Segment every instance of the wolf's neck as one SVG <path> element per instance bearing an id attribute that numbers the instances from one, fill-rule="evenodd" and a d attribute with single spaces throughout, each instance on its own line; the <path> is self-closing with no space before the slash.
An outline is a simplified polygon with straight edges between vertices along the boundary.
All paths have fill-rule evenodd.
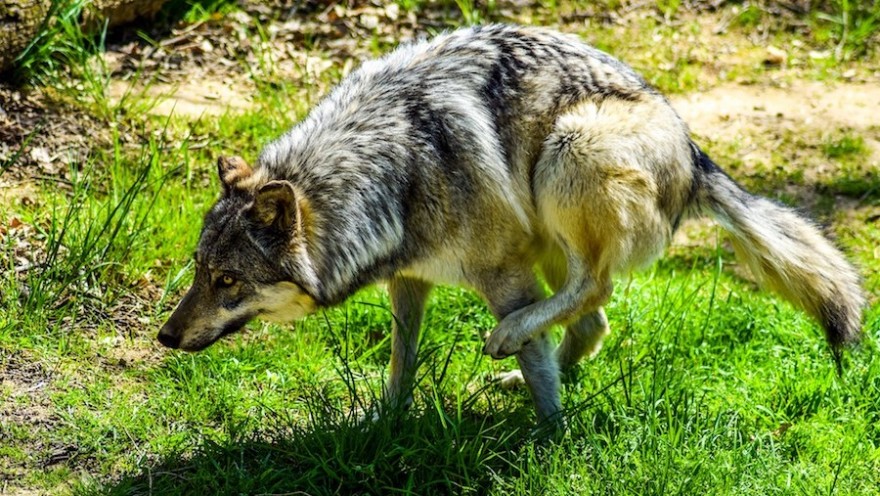
<path id="1" fill-rule="evenodd" d="M 312 238 L 308 243 L 307 251 L 312 261 L 316 278 L 319 284 L 322 299 L 331 305 L 340 302 L 364 286 L 390 276 L 406 258 L 403 253 L 403 230 L 399 212 L 390 212 L 394 201 L 381 205 L 383 191 L 365 191 L 361 189 L 329 184 L 315 193 L 320 199 L 313 202 L 315 227 Z"/>
<path id="2" fill-rule="evenodd" d="M 369 159 L 350 154 L 346 157 L 348 166 L 339 166 L 337 161 L 315 160 L 315 156 L 288 154 L 282 167 L 272 167 L 271 179 L 283 179 L 293 183 L 298 195 L 302 195 L 306 207 L 303 212 L 304 250 L 300 255 L 303 265 L 308 265 L 316 286 L 316 296 L 326 305 L 339 303 L 362 287 L 388 277 L 408 259 L 404 246 L 404 228 L 405 218 L 401 198 L 404 182 L 393 176 L 395 167 L 371 165 Z M 337 166 L 325 166 L 332 163 Z"/>

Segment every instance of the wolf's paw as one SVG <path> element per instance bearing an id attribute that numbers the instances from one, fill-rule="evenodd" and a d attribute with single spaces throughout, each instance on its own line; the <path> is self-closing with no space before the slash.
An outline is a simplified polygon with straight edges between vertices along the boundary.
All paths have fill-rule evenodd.
<path id="1" fill-rule="evenodd" d="M 483 353 L 489 355 L 495 359 L 502 359 L 513 355 L 519 352 L 530 340 L 528 337 L 522 338 L 521 333 L 518 333 L 514 327 L 509 325 L 505 325 L 505 321 L 503 321 L 489 336 L 484 347 Z"/>
<path id="2" fill-rule="evenodd" d="M 551 418 L 541 421 L 532 429 L 530 434 L 534 440 L 540 443 L 553 442 L 559 442 L 570 436 L 569 424 L 561 413 Z"/>
<path id="3" fill-rule="evenodd" d="M 498 383 L 499 386 L 504 389 L 515 389 L 524 385 L 525 383 L 521 370 L 517 369 L 506 372 L 499 373 L 492 378 L 493 381 Z"/>
<path id="4" fill-rule="evenodd" d="M 409 411 L 413 402 L 412 394 L 408 394 L 404 397 L 396 397 L 392 399 L 385 398 L 367 405 L 353 406 L 349 413 L 352 420 L 355 425 L 367 426 L 378 423 L 382 420 L 388 418 L 395 419 Z"/>
<path id="5" fill-rule="evenodd" d="M 362 406 L 354 407 L 350 413 L 355 425 L 368 425 L 376 423 L 380 420 L 382 415 L 381 409 L 377 403 L 366 407 Z"/>

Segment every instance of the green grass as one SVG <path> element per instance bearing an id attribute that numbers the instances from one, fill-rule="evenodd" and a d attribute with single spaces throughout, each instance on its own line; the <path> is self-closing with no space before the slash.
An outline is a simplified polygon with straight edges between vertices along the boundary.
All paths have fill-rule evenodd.
<path id="1" fill-rule="evenodd" d="M 854 0 L 832 0 L 824 9 L 820 8 L 814 15 L 814 21 L 818 39 L 827 38 L 836 41 L 837 45 L 836 54 L 838 58 L 848 58 L 866 53 L 872 46 L 872 41 L 875 41 L 880 30 L 880 3 Z"/>
<path id="2" fill-rule="evenodd" d="M 599 356 L 566 375 L 563 396 L 569 431 L 551 441 L 534 436 L 532 406 L 525 391 L 501 391 L 488 378 L 515 365 L 512 360 L 496 362 L 481 355 L 482 336 L 496 324 L 483 303 L 468 290 L 438 287 L 428 305 L 414 407 L 370 423 L 356 422 L 356 410 L 376 403 L 389 361 L 390 306 L 381 288 L 366 288 L 344 304 L 290 326 L 254 324 L 197 355 L 161 350 L 153 337 L 192 276 L 191 258 L 202 216 L 220 192 L 213 165 L 218 154 L 238 153 L 250 158 L 302 116 L 341 72 L 331 69 L 300 87 L 273 73 L 271 54 L 261 54 L 259 71 L 241 67 L 256 83 L 252 110 L 192 121 L 138 114 L 146 106 L 136 91 L 121 103 L 105 100 L 106 70 L 69 73 L 66 64 L 89 59 L 104 45 L 69 26 L 51 35 L 54 47 L 70 47 L 68 52 L 34 46 L 30 83 L 68 95 L 82 93 L 81 110 L 108 124 L 124 113 L 133 119 L 141 137 L 133 147 L 117 132 L 57 181 L 34 182 L 36 198 L 0 210 L 0 487 L 50 494 L 101 495 L 144 494 L 793 494 L 880 494 L 880 293 L 880 227 L 874 217 L 880 196 L 876 172 L 865 168 L 875 131 L 848 129 L 782 133 L 768 163 L 753 176 L 743 167 L 738 142 L 703 143 L 716 159 L 758 192 L 786 200 L 789 186 L 819 195 L 821 217 L 862 270 L 872 303 L 866 313 L 864 343 L 845 354 L 844 374 L 838 378 L 820 331 L 805 315 L 741 277 L 731 252 L 713 227 L 701 235 L 698 246 L 677 248 L 649 269 L 619 281 L 607 310 L 613 332 Z M 636 65 L 665 91 L 693 91 L 700 83 L 706 55 L 671 41 L 685 3 L 658 2 L 659 17 L 626 26 L 596 25 L 583 36 Z M 498 20 L 503 3 L 445 2 L 452 23 Z M 591 5 L 549 1 L 536 11 L 554 22 Z M 802 170 L 782 167 L 796 151 L 796 164 L 833 164 L 818 184 L 809 184 Z M 180 15 L 190 21 L 235 8 L 228 2 L 202 2 Z M 15 154 L 0 169 L 3 180 L 21 170 Z M 423 12 L 434 4 L 406 0 L 401 8 Z M 742 19 L 743 29 L 767 20 L 752 12 Z M 738 68 L 759 81 L 767 74 L 746 64 Z M 698 23 L 685 19 L 686 34 L 700 35 Z M 867 65 L 877 63 L 869 49 L 859 55 Z M 848 199 L 847 208 L 835 210 L 840 195 Z M 629 37 L 633 28 L 652 37 Z"/>
<path id="3" fill-rule="evenodd" d="M 863 138 L 858 135 L 845 134 L 835 137 L 829 137 L 823 147 L 823 151 L 828 158 L 835 159 L 840 159 L 844 157 L 864 158 L 867 153 L 867 149 Z"/>
<path id="4" fill-rule="evenodd" d="M 103 59 L 96 55 L 103 51 L 104 44 L 105 26 L 93 26 L 89 29 L 83 27 L 80 21 L 85 10 L 89 8 L 90 2 L 84 0 L 52 1 L 45 18 L 37 34 L 23 52 L 18 55 L 14 62 L 16 70 L 13 75 L 18 82 L 40 85 L 50 85 L 66 91 L 76 92 L 83 96 L 96 98 L 99 103 L 104 103 L 104 94 L 103 90 L 107 83 L 106 70 Z"/>

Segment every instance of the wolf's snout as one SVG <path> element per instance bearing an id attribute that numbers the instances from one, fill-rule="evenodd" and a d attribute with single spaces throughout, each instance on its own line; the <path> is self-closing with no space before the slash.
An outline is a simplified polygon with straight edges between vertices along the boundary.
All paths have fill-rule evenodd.
<path id="1" fill-rule="evenodd" d="M 180 336 L 167 328 L 167 325 L 160 330 L 158 337 L 158 341 L 163 345 L 169 348 L 173 348 L 174 349 L 179 348 L 180 342 Z"/>

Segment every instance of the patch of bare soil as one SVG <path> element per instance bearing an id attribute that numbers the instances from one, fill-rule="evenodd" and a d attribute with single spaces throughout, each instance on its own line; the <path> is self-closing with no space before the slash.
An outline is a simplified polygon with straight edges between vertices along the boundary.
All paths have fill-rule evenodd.
<path id="1" fill-rule="evenodd" d="M 197 119 L 203 116 L 217 115 L 249 109 L 252 103 L 249 89 L 253 87 L 246 79 L 234 83 L 227 81 L 202 79 L 170 84 L 162 83 L 139 87 L 128 82 L 115 80 L 109 84 L 108 95 L 112 101 L 118 102 L 133 91 L 139 92 L 138 97 L 149 100 L 149 113 L 161 116 L 184 116 L 190 119 Z"/>
<path id="2" fill-rule="evenodd" d="M 880 171 L 880 84 L 860 83 L 842 83 L 830 84 L 808 81 L 794 81 L 783 87 L 773 86 L 725 84 L 704 92 L 698 92 L 671 98 L 672 104 L 695 134 L 708 140 L 740 144 L 740 158 L 744 164 L 743 173 L 748 174 L 755 163 L 770 163 L 774 137 L 787 132 L 803 134 L 808 141 L 837 130 L 856 131 L 870 152 L 862 169 Z M 815 186 L 821 178 L 834 172 L 834 163 L 814 160 L 805 165 L 796 161 L 783 166 L 790 168 L 800 168 L 808 189 Z M 677 245 L 692 245 L 694 240 L 707 239 L 708 234 L 706 222 L 692 222 L 684 227 L 676 237 Z M 835 198 L 836 207 L 880 209 L 860 204 L 854 198 Z M 817 192 L 799 191 L 795 195 L 807 204 L 813 204 L 817 199 Z M 793 149 L 795 156 L 800 152 Z"/>
<path id="3" fill-rule="evenodd" d="M 101 129 L 107 129 L 93 117 L 84 112 L 50 99 L 38 92 L 27 92 L 0 84 L 0 164 L 15 160 L 15 165 L 0 175 L 0 190 L 9 186 L 13 179 L 43 175 L 54 176 L 61 173 L 72 164 L 80 163 L 93 147 L 106 134 Z"/>
<path id="4" fill-rule="evenodd" d="M 35 361 L 21 353 L 12 352 L 0 362 L 0 387 L 5 393 L 0 404 L 0 420 L 20 420 L 27 419 L 31 425 L 45 425 L 51 417 L 45 409 L 39 409 L 28 412 L 16 407 L 17 400 L 23 397 L 35 398 L 42 395 L 51 380 L 52 374 L 42 363 Z M 29 402 L 32 406 L 35 402 Z"/>
<path id="5" fill-rule="evenodd" d="M 880 83 L 846 83 L 828 84 L 806 81 L 795 81 L 783 87 L 726 84 L 710 90 L 673 98 L 673 105 L 697 136 L 715 142 L 738 144 L 737 155 L 743 166 L 737 173 L 771 182 L 774 188 L 791 189 L 794 196 L 809 204 L 814 203 L 822 186 L 840 177 L 840 164 L 825 157 L 820 148 L 825 141 L 843 133 L 855 134 L 867 150 L 863 163 L 848 172 L 867 178 L 880 167 Z M 797 184 L 784 184 L 767 176 L 792 174 L 795 170 L 803 177 Z M 792 141 L 810 144 L 806 146 L 792 146 Z M 781 163 L 778 151 L 783 151 Z M 846 203 L 845 197 L 837 203 Z"/>
<path id="6" fill-rule="evenodd" d="M 153 115 L 180 115 L 193 119 L 251 108 L 255 82 L 272 85 L 282 80 L 291 84 L 315 84 L 317 75 L 332 67 L 352 67 L 352 59 L 365 58 L 372 50 L 363 40 L 372 40 L 376 46 L 392 46 L 403 40 L 427 35 L 429 30 L 443 30 L 448 8 L 440 12 L 426 11 L 418 19 L 415 13 L 402 11 L 397 4 L 379 5 L 361 1 L 343 3 L 331 2 L 264 2 L 241 0 L 241 11 L 193 23 L 180 23 L 174 26 L 142 26 L 149 37 L 158 41 L 151 45 L 131 29 L 111 33 L 98 65 L 103 67 L 113 76 L 106 95 L 114 104 L 132 96 Z M 69 166 L 81 163 L 90 151 L 108 143 L 108 123 L 35 90 L 30 93 L 0 84 L 0 165 L 15 158 L 14 166 L 0 176 L 0 194 L 11 195 L 26 182 L 42 176 L 61 176 Z M 119 134 L 124 142 L 142 142 L 137 132 L 127 129 Z M 129 124 L 125 115 L 107 119 L 119 129 Z"/>
<path id="7" fill-rule="evenodd" d="M 427 34 L 427 29 L 444 27 L 444 22 L 431 20 L 431 15 L 419 18 L 412 12 L 404 13 L 397 4 L 375 5 L 366 2 L 330 3 L 304 2 L 290 9 L 264 2 L 242 1 L 242 11 L 192 24 L 173 27 L 155 46 L 146 46 L 141 39 L 123 39 L 108 45 L 104 58 L 114 77 L 109 89 L 110 100 L 118 101 L 129 94 L 146 96 L 153 103 L 148 111 L 155 115 L 182 115 L 190 118 L 239 111 L 250 107 L 255 82 L 274 84 L 280 80 L 292 84 L 315 84 L 315 76 L 332 67 L 351 67 L 352 59 L 365 57 L 371 49 L 363 40 L 372 40 L 376 46 L 392 46 L 404 40 Z"/>
<path id="8" fill-rule="evenodd" d="M 830 85 L 819 82 L 797 81 L 783 87 L 727 84 L 709 90 L 672 98 L 672 104 L 695 133 L 716 140 L 736 140 L 746 129 L 750 132 L 757 128 L 772 128 L 781 126 L 812 127 L 822 129 L 839 128 L 866 129 L 880 125 L 880 84 L 864 84 L 842 83 Z"/>
<path id="9" fill-rule="evenodd" d="M 16 430 L 26 429 L 29 435 L 49 432 L 62 421 L 55 414 L 48 393 L 54 373 L 43 364 L 20 352 L 12 352 L 6 355 L 4 351 L 4 357 L 0 359 L 0 443 L 16 444 L 13 439 Z M 0 457 L 0 487 L 16 487 L 18 478 L 27 471 L 29 466 L 40 464 L 52 448 L 44 446 L 38 434 L 26 448 L 28 459 L 24 464 L 15 462 L 9 457 Z"/>

